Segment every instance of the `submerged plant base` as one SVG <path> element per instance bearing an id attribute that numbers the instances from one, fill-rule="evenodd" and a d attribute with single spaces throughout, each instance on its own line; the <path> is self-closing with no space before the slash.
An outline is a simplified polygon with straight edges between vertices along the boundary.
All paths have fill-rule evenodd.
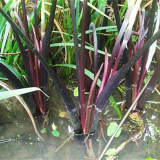
<path id="1" fill-rule="evenodd" d="M 74 135 L 78 137 L 79 136 L 87 136 L 85 135 L 90 136 L 97 134 L 95 133 L 97 132 L 87 133 L 76 133 L 76 131 Z"/>
<path id="2" fill-rule="evenodd" d="M 88 139 L 92 139 L 93 138 L 94 139 L 96 137 L 94 137 L 96 134 L 96 132 L 90 133 L 91 134 L 85 133 L 81 133 L 83 132 L 77 134 L 76 132 L 74 135 L 74 140 L 76 140 L 78 142 L 85 144 L 87 144 Z"/>
<path id="3" fill-rule="evenodd" d="M 39 109 L 40 108 L 36 107 L 36 110 L 33 116 L 35 117 L 33 118 L 37 118 L 36 119 L 42 116 L 43 116 L 43 115 Z"/>

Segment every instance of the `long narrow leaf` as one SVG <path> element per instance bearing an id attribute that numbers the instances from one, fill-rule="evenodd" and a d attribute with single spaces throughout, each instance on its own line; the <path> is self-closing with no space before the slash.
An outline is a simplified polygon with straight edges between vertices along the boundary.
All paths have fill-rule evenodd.
<path id="1" fill-rule="evenodd" d="M 141 69 L 138 83 L 138 92 L 139 92 L 144 79 L 144 76 L 146 72 L 146 64 L 148 59 L 148 55 L 149 51 L 147 49 L 146 53 L 147 51 L 147 54 L 144 54 L 142 57 L 141 65 Z M 150 15 L 149 26 L 147 36 L 147 41 L 152 35 L 153 31 L 154 17 L 155 17 L 156 5 L 157 2 L 155 0 L 152 2 L 151 17 Z"/>
<path id="2" fill-rule="evenodd" d="M 85 117 L 85 96 L 84 92 L 85 86 L 85 80 L 84 82 L 85 78 L 84 74 L 85 62 L 85 49 L 86 33 L 85 35 L 86 28 L 87 12 L 87 4 L 88 0 L 84 0 L 83 7 L 83 14 L 82 23 L 81 38 L 82 36 L 81 41 L 81 46 L 80 61 L 80 98 L 81 116 L 80 116 L 82 128 L 84 129 Z"/>
<path id="3" fill-rule="evenodd" d="M 14 86 L 14 87 L 19 88 L 23 87 L 22 83 L 23 85 L 23 82 L 21 76 L 21 75 L 7 64 L 1 60 L 0 61 L 0 69 L 3 74 L 7 77 Z"/>
<path id="4" fill-rule="evenodd" d="M 3 30 L 5 26 L 6 20 L 5 21 L 4 17 L 0 16 L 0 23 L 1 21 L 0 26 L 0 40 L 3 32 Z M 3 9 L 6 13 L 8 11 L 10 7 L 13 2 L 11 1 L 10 1 L 6 4 L 5 5 L 3 8 Z M 3 2 L 2 1 L 2 3 L 3 3 Z"/>
<path id="5" fill-rule="evenodd" d="M 56 7 L 57 1 L 58 0 L 54 0 L 53 2 L 52 0 L 52 3 L 50 15 L 49 21 L 46 33 L 45 33 L 42 43 L 42 55 L 48 64 L 50 49 L 50 45 L 52 33 L 53 28 L 53 24 L 54 20 Z M 40 65 L 41 74 L 40 75 L 42 90 L 45 92 L 47 92 L 47 86 L 48 74 L 43 65 Z M 43 104 L 45 107 L 46 108 L 47 106 L 45 98 L 47 98 L 43 96 Z M 42 7 L 44 7 L 43 5 L 42 3 Z M 42 16 L 44 16 L 43 14 Z M 43 23 L 42 25 L 44 25 Z"/>
<path id="6" fill-rule="evenodd" d="M 156 45 L 157 41 L 155 41 L 150 47 L 149 51 L 148 60 L 146 66 L 146 67 L 147 72 L 152 61 L 152 59 L 154 55 L 156 49 Z M 158 15 L 156 25 L 154 32 L 155 34 L 157 32 L 160 24 L 160 9 L 158 4 Z"/>
<path id="7" fill-rule="evenodd" d="M 95 25 L 92 21 L 89 27 L 89 29 L 92 29 L 93 31 L 94 47 L 94 75 L 96 75 L 97 71 L 98 57 L 98 49 L 97 36 L 95 28 Z"/>
<path id="8" fill-rule="evenodd" d="M 77 31 L 76 20 L 74 6 L 74 1 L 72 0 L 70 0 L 71 11 L 72 17 L 73 28 L 74 42 L 75 51 L 76 65 L 78 69 L 80 67 L 79 60 L 80 62 L 79 58 L 79 54 L 78 41 Z M 80 92 L 80 70 L 79 69 L 75 70 L 77 71 L 77 75 L 78 87 L 78 92 Z M 79 104 L 80 102 L 80 97 L 79 99 Z M 80 95 L 80 94 L 81 93 L 77 94 Z"/>
<path id="9" fill-rule="evenodd" d="M 85 124 L 84 129 L 84 133 L 88 133 L 89 131 L 90 122 L 91 118 L 91 112 L 94 106 L 93 102 L 94 103 L 95 92 L 96 90 L 96 84 L 99 76 L 103 66 L 102 64 L 101 66 L 94 78 L 94 79 L 91 86 L 88 99 L 86 111 Z"/>
<path id="10" fill-rule="evenodd" d="M 16 89 L 17 90 L 4 91 L 0 92 L 0 100 L 12 97 L 24 94 L 36 91 L 41 91 L 45 96 L 50 97 L 48 96 L 40 89 L 36 87 L 30 87 L 30 88 Z"/>
<path id="11" fill-rule="evenodd" d="M 1 53 L 3 53 L 6 43 L 9 32 L 10 26 L 11 25 L 7 22 L 4 36 L 1 49 Z"/>
<path id="12" fill-rule="evenodd" d="M 115 14 L 116 22 L 118 30 L 119 31 L 121 27 L 121 23 L 120 16 L 119 12 L 118 1 L 116 1 L 114 0 L 113 3 L 114 10 Z"/>
<path id="13" fill-rule="evenodd" d="M 80 126 L 78 114 L 74 103 L 68 91 L 64 86 L 62 82 L 58 77 L 56 73 L 50 68 L 48 64 L 45 60 L 39 53 L 34 46 L 30 41 L 24 34 L 16 25 L 9 16 L 5 13 L 1 7 L 0 8 L 0 12 L 7 20 L 16 31 L 22 38 L 26 44 L 32 51 L 37 57 L 48 73 L 49 75 L 52 79 L 63 100 L 64 102 L 71 119 L 71 121 L 75 130 L 78 131 L 80 130 Z"/>
<path id="14" fill-rule="evenodd" d="M 50 47 L 64 46 L 64 43 L 54 43 L 56 44 L 51 44 Z M 86 49 L 94 51 L 94 48 L 89 46 L 85 45 L 85 49 Z M 65 43 L 66 46 L 74 46 L 74 43 Z M 98 53 L 105 54 L 105 52 L 100 50 L 98 50 Z M 79 45 L 77 46 L 81 48 L 81 44 L 77 44 Z M 107 55 L 110 56 L 110 54 Z"/>

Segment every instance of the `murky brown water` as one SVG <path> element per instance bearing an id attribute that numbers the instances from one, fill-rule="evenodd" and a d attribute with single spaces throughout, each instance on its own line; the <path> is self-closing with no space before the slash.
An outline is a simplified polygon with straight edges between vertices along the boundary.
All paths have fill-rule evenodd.
<path id="1" fill-rule="evenodd" d="M 59 113 L 66 110 L 63 103 L 56 91 L 53 89 L 50 95 L 50 109 L 49 118 L 50 120 L 48 125 L 47 132 L 42 135 L 46 141 L 44 142 L 40 140 L 35 133 L 33 127 L 29 118 L 25 110 L 21 104 L 14 98 L 7 99 L 0 102 L 0 160 L 6 159 L 11 160 L 16 159 L 45 160 L 54 160 L 58 159 L 65 160 L 80 160 L 89 158 L 93 159 L 88 153 L 83 138 L 75 138 L 68 141 L 66 141 L 70 137 L 68 129 L 71 125 L 68 119 L 59 117 Z M 133 141 L 126 145 L 124 149 L 120 151 L 115 159 L 120 160 L 128 160 L 126 159 L 135 160 L 142 160 L 147 157 L 151 157 L 156 159 L 160 159 L 160 125 L 160 121 L 159 117 L 160 113 L 151 108 L 159 108 L 159 104 L 152 104 L 146 113 L 144 113 L 143 118 L 148 120 L 144 123 L 146 123 L 146 132 L 141 139 L 137 140 L 139 147 Z M 100 147 L 102 151 L 107 143 L 101 137 L 101 140 L 98 139 L 99 135 L 99 131 L 97 131 L 97 134 L 92 137 L 93 149 L 96 158 Z M 123 130 L 120 137 L 114 139 L 113 143 L 111 144 L 110 148 L 116 148 L 128 139 L 129 139 L 131 135 L 129 131 Z M 58 130 L 61 135 L 58 137 L 54 137 L 51 133 L 51 126 L 53 122 L 58 126 Z M 39 131 L 41 130 L 42 122 L 36 118 L 36 121 Z M 106 133 L 106 127 L 103 127 L 104 131 L 105 137 L 108 142 L 109 139 Z M 56 152 L 55 151 L 58 147 L 62 145 L 65 141 L 67 142 Z M 154 101 L 158 101 L 158 96 L 154 97 Z M 109 116 L 113 118 L 118 118 L 115 116 L 111 115 Z M 154 130 L 154 136 L 152 131 Z M 147 129 L 151 126 L 149 130 Z M 101 148 L 100 146 L 101 141 Z M 151 120 L 151 122 L 148 121 Z"/>

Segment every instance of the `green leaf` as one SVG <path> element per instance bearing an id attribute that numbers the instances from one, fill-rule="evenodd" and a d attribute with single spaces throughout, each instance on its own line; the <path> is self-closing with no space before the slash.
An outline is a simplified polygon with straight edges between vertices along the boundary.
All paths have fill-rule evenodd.
<path id="1" fill-rule="evenodd" d="M 122 116 L 122 115 L 118 106 L 117 105 L 115 100 L 112 95 L 109 97 L 109 100 L 117 114 L 120 119 Z"/>
<path id="2" fill-rule="evenodd" d="M 57 5 L 62 6 L 65 2 L 65 0 L 58 0 Z"/>
<path id="3" fill-rule="evenodd" d="M 76 87 L 73 92 L 74 96 L 74 97 L 78 97 L 78 87 Z"/>
<path id="4" fill-rule="evenodd" d="M 132 41 L 135 42 L 136 42 L 137 38 L 137 36 L 133 35 L 132 36 Z"/>
<path id="5" fill-rule="evenodd" d="M 56 130 L 52 130 L 52 135 L 56 137 L 59 137 L 60 133 Z"/>
<path id="6" fill-rule="evenodd" d="M 105 154 L 105 155 L 110 156 L 114 155 L 116 151 L 116 149 L 115 148 L 111 148 L 107 150 Z"/>
<path id="7" fill-rule="evenodd" d="M 128 3 L 128 1 L 126 1 L 122 11 L 120 15 L 121 20 L 124 15 L 127 9 Z"/>
<path id="8" fill-rule="evenodd" d="M 23 94 L 31 92 L 36 91 L 38 90 L 42 92 L 48 97 L 42 90 L 37 87 L 29 87 L 31 88 L 27 88 L 12 90 L 0 92 L 0 100 L 12 97 Z"/>
<path id="9" fill-rule="evenodd" d="M 3 41 L 1 49 L 1 53 L 5 52 L 4 51 L 4 50 L 6 43 L 9 32 L 10 28 L 10 25 L 8 21 L 6 24 L 6 26 L 5 31 L 3 39 Z"/>
<path id="10" fill-rule="evenodd" d="M 41 131 L 42 135 L 44 133 L 46 133 L 46 128 L 43 128 Z"/>
<path id="11" fill-rule="evenodd" d="M 6 62 L 5 62 L 1 60 L 0 59 L 0 64 L 1 64 L 7 68 L 12 74 L 14 74 L 16 78 L 20 80 L 23 85 L 23 80 L 19 72 L 11 67 L 10 65 L 6 64 Z M 3 72 L 2 69 L 1 71 Z"/>
<path id="12" fill-rule="evenodd" d="M 111 122 L 107 129 L 107 134 L 108 136 L 112 136 L 117 128 L 118 126 L 119 125 L 115 122 Z M 116 134 L 115 137 L 119 137 L 120 134 L 122 130 L 121 127 Z"/>
<path id="13" fill-rule="evenodd" d="M 50 47 L 57 47 L 64 46 L 64 43 L 53 43 L 55 44 L 50 44 Z M 94 47 L 92 47 L 85 45 L 85 47 L 86 49 L 94 51 Z M 74 43 L 65 43 L 66 46 L 74 46 Z M 98 53 L 100 53 L 104 55 L 106 53 L 104 51 L 98 50 Z M 79 47 L 81 47 L 81 44 L 78 44 Z"/>
<path id="14" fill-rule="evenodd" d="M 0 26 L 0 38 L 1 38 L 3 31 L 3 30 L 5 26 L 6 20 L 0 13 L 0 23 L 1 21 Z M 3 8 L 3 9 L 6 13 L 8 11 L 10 7 L 13 2 L 14 1 L 9 1 Z"/>

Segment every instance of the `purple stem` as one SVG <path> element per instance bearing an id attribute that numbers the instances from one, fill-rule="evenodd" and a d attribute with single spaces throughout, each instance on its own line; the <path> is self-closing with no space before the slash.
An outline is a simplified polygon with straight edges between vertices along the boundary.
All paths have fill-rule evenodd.
<path id="1" fill-rule="evenodd" d="M 93 103 L 94 100 L 96 87 L 97 81 L 103 66 L 103 63 L 100 68 L 95 76 L 95 77 L 92 83 L 90 90 L 87 104 L 86 113 L 85 122 L 84 129 L 84 133 L 88 133 L 89 131 L 89 129 L 91 117 L 92 108 L 94 104 Z"/>
<path id="2" fill-rule="evenodd" d="M 80 98 L 81 108 L 81 112 L 80 116 L 82 128 L 84 131 L 85 117 L 85 101 L 84 86 L 85 88 L 84 83 L 85 85 L 84 81 L 85 77 L 84 73 L 85 59 L 85 41 L 86 37 L 85 33 L 86 29 L 86 20 L 87 16 L 86 18 L 87 10 L 87 4 L 88 0 L 84 0 L 83 9 L 82 27 L 81 38 L 81 47 L 80 62 Z"/>
<path id="3" fill-rule="evenodd" d="M 107 79 L 106 75 L 107 77 L 108 63 L 108 59 L 107 48 L 105 48 L 105 57 L 104 70 L 102 79 L 101 84 L 97 98 L 98 101 L 98 99 L 100 94 L 104 88 L 106 83 L 106 77 Z"/>

